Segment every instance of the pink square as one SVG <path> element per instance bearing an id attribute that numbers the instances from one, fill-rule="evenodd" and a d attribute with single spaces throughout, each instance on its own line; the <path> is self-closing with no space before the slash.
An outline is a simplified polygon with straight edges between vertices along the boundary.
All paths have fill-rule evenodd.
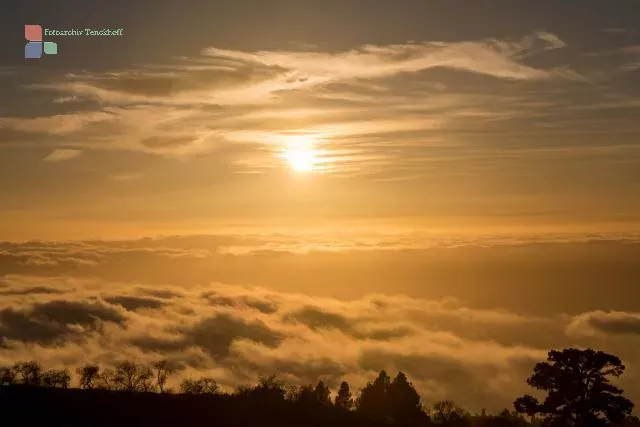
<path id="1" fill-rule="evenodd" d="M 39 25 L 25 25 L 25 39 L 29 41 L 42 41 L 42 27 Z"/>

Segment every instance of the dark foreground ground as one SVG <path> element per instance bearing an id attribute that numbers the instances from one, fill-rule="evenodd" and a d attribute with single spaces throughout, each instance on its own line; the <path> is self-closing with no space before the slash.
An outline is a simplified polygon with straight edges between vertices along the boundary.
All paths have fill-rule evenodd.
<path id="1" fill-rule="evenodd" d="M 379 426 L 387 424 L 370 419 L 366 420 L 354 412 L 331 407 L 304 407 L 288 402 L 270 402 L 260 399 L 247 399 L 222 395 L 175 395 L 152 393 L 138 393 L 33 387 L 18 385 L 0 387 L 0 426 L 138 426 L 172 427 L 201 426 L 312 426 Z"/>

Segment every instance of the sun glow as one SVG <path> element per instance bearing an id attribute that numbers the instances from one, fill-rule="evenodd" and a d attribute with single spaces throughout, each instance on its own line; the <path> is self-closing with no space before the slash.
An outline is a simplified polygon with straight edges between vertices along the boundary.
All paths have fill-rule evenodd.
<path id="1" fill-rule="evenodd" d="M 313 147 L 313 141 L 311 137 L 303 136 L 296 136 L 298 137 L 293 137 L 289 140 L 283 156 L 287 161 L 292 169 L 297 172 L 308 172 L 313 170 L 315 165 L 317 162 L 316 153 Z"/>

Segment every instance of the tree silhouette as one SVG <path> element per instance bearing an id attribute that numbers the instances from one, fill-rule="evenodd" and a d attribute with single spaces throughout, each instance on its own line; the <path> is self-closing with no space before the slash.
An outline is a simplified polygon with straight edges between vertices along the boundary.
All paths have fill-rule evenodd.
<path id="1" fill-rule="evenodd" d="M 102 370 L 98 374 L 96 384 L 96 388 L 102 390 L 118 390 L 118 384 L 116 380 L 116 374 L 114 370 L 110 368 Z"/>
<path id="2" fill-rule="evenodd" d="M 98 365 L 88 364 L 78 369 L 80 388 L 88 391 L 62 390 L 70 385 L 71 375 L 66 369 L 43 370 L 36 361 L 18 362 L 11 368 L 0 368 L 0 393 L 2 420 L 20 419 L 26 425 L 56 424 L 61 414 L 75 413 L 79 423 L 96 413 L 95 426 L 122 424 L 121 414 L 148 414 L 148 425 L 174 425 L 178 414 L 180 425 L 199 425 L 213 422 L 219 425 L 240 425 L 277 424 L 283 427 L 305 425 L 311 427 L 329 425 L 340 427 L 416 427 L 436 424 L 452 427 L 575 427 L 598 427 L 611 423 L 619 427 L 640 427 L 639 418 L 629 415 L 633 404 L 621 396 L 622 391 L 609 383 L 607 378 L 621 375 L 625 368 L 615 356 L 591 350 L 568 350 L 550 352 L 549 362 L 539 363 L 528 383 L 547 392 L 547 397 L 542 404 L 529 395 L 515 401 L 517 412 L 505 410 L 495 415 L 470 415 L 450 400 L 436 402 L 430 412 L 432 419 L 424 412 L 419 395 L 405 374 L 400 371 L 392 380 L 384 370 L 362 389 L 355 403 L 348 383 L 342 381 L 332 406 L 330 399 L 330 390 L 322 380 L 314 386 L 287 387 L 274 376 L 261 378 L 255 386 L 241 387 L 234 393 L 222 393 L 213 378 L 187 379 L 182 382 L 180 390 L 185 396 L 155 396 L 141 392 L 156 391 L 166 394 L 166 377 L 172 371 L 164 360 L 147 366 L 127 361 L 101 371 Z M 547 416 L 542 425 L 535 418 L 527 421 L 522 413 Z M 18 409 L 33 406 L 32 402 L 38 402 L 39 411 L 26 411 Z M 47 387 L 39 391 L 34 387 L 12 386 L 17 383 Z M 199 398 L 192 395 L 213 395 L 221 395 L 215 398 Z M 100 389 L 112 390 L 116 393 L 92 392 Z M 139 419 L 132 417 L 133 425 L 140 425 Z M 119 392 L 129 392 L 123 400 Z M 349 411 L 355 405 L 357 411 Z"/>
<path id="3" fill-rule="evenodd" d="M 350 389 L 349 384 L 344 380 L 340 385 L 339 389 L 334 402 L 335 406 L 341 408 L 348 410 L 352 409 L 354 405 L 354 401 Z"/>
<path id="4" fill-rule="evenodd" d="M 427 419 L 426 415 L 422 407 L 420 396 L 403 372 L 399 372 L 389 386 L 388 391 L 388 403 L 390 414 L 394 420 L 405 423 L 408 423 Z"/>
<path id="5" fill-rule="evenodd" d="M 50 370 L 44 372 L 41 377 L 42 385 L 49 387 L 59 387 L 64 389 L 68 388 L 71 382 L 71 376 L 70 372 L 66 369 Z"/>
<path id="6" fill-rule="evenodd" d="M 389 389 L 391 380 L 386 371 L 382 370 L 374 381 L 367 384 L 361 391 L 356 401 L 356 407 L 358 412 L 371 417 L 380 418 L 385 418 L 388 414 L 388 401 L 387 396 Z"/>
<path id="7" fill-rule="evenodd" d="M 319 381 L 313 391 L 314 397 L 317 402 L 323 405 L 331 405 L 330 392 L 329 388 L 325 385 L 323 381 Z"/>
<path id="8" fill-rule="evenodd" d="M 204 377 L 196 380 L 188 379 L 182 380 L 180 387 L 180 391 L 185 394 L 199 395 L 212 394 L 217 394 L 219 390 L 218 384 L 213 378 Z"/>
<path id="9" fill-rule="evenodd" d="M 524 395 L 514 402 L 515 411 L 530 415 L 541 414 L 545 416 L 545 422 L 550 426 L 597 427 L 623 421 L 633 408 L 633 403 L 621 395 L 623 390 L 611 384 L 608 377 L 618 377 L 624 372 L 625 367 L 617 356 L 600 351 L 569 348 L 561 351 L 553 350 L 548 353 L 548 361 L 536 364 L 533 375 L 526 382 L 532 387 L 547 392 L 547 398 L 541 403 L 532 395 Z"/>
<path id="10" fill-rule="evenodd" d="M 77 372 L 80 376 L 79 382 L 80 388 L 90 390 L 98 386 L 96 383 L 100 381 L 100 367 L 95 364 L 87 364 L 77 369 Z"/>
<path id="11" fill-rule="evenodd" d="M 467 419 L 467 415 L 463 409 L 458 406 L 451 400 L 442 400 L 433 404 L 431 414 L 432 419 L 435 423 L 447 426 L 460 426 L 468 424 Z"/>
<path id="12" fill-rule="evenodd" d="M 261 377 L 257 386 L 249 389 L 249 395 L 265 404 L 277 404 L 285 401 L 286 390 L 283 382 L 274 375 L 266 377 Z"/>
<path id="13" fill-rule="evenodd" d="M 17 374 L 21 376 L 22 383 L 28 385 L 39 386 L 41 383 L 41 377 L 42 369 L 41 365 L 37 362 L 32 360 L 33 361 L 18 362 L 14 365 L 13 369 Z"/>
<path id="14" fill-rule="evenodd" d="M 640 419 L 636 416 L 627 416 L 619 425 L 619 427 L 640 427 Z"/>
<path id="15" fill-rule="evenodd" d="M 165 393 L 165 388 L 168 378 L 175 370 L 173 366 L 171 366 L 167 360 L 161 360 L 153 364 L 153 367 L 155 375 L 156 384 L 160 392 L 161 393 Z"/>
<path id="16" fill-rule="evenodd" d="M 293 386 L 288 393 L 288 400 L 303 405 L 310 405 L 316 400 L 316 396 L 312 385 L 304 385 L 297 387 Z"/>
<path id="17" fill-rule="evenodd" d="M 0 367 L 0 385 L 10 385 L 15 383 L 17 374 L 16 370 L 12 367 Z"/>
<path id="18" fill-rule="evenodd" d="M 133 392 L 148 391 L 152 390 L 152 383 L 153 373 L 150 367 L 136 364 L 130 361 L 125 361 L 117 364 L 116 365 L 112 381 L 116 389 L 123 391 Z"/>
<path id="19" fill-rule="evenodd" d="M 529 425 L 522 415 L 516 412 L 512 412 L 505 408 L 504 410 L 500 412 L 497 416 L 493 416 L 489 417 L 487 425 L 494 427 L 525 427 Z"/>

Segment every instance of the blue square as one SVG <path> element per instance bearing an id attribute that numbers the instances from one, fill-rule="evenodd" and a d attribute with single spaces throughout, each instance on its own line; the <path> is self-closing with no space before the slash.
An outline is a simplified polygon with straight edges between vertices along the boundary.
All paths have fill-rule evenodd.
<path id="1" fill-rule="evenodd" d="M 41 58 L 43 50 L 43 43 L 41 42 L 28 42 L 25 47 L 25 58 Z"/>

